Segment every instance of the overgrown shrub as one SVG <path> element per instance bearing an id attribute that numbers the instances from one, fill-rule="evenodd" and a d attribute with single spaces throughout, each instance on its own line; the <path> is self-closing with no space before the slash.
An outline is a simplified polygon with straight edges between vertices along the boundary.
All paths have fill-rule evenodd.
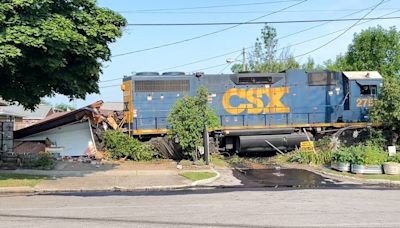
<path id="1" fill-rule="evenodd" d="M 287 160 L 290 162 L 296 162 L 304 164 L 310 164 L 321 165 L 330 163 L 332 159 L 332 152 L 328 151 L 323 151 L 316 153 L 312 151 L 301 151 L 299 150 L 291 155 L 291 157 Z"/>
<path id="2" fill-rule="evenodd" d="M 327 151 L 331 150 L 331 136 L 325 136 L 315 142 L 315 146 L 317 150 L 322 151 Z"/>
<path id="3" fill-rule="evenodd" d="M 239 156 L 235 154 L 236 155 L 231 156 L 228 161 L 228 163 L 232 165 L 236 165 L 242 162 L 243 160 L 243 159 L 239 157 Z"/>
<path id="4" fill-rule="evenodd" d="M 211 109 L 208 103 L 208 90 L 204 87 L 199 87 L 196 96 L 192 97 L 187 96 L 177 101 L 173 107 L 167 118 L 168 123 L 171 125 L 168 133 L 170 137 L 176 140 L 182 148 L 183 156 L 190 159 L 196 159 L 196 146 L 203 146 L 203 136 L 204 126 L 206 125 L 210 128 L 214 128 L 219 126 L 219 120 L 215 110 Z"/>
<path id="5" fill-rule="evenodd" d="M 355 147 L 351 146 L 352 147 L 341 147 L 336 151 L 333 153 L 332 157 L 332 161 L 337 162 L 341 162 L 345 163 L 354 161 L 353 160 L 354 152 Z"/>
<path id="6" fill-rule="evenodd" d="M 367 144 L 366 146 L 362 146 L 360 147 L 364 150 L 365 156 L 365 165 L 380 165 L 384 163 L 387 159 L 387 154 L 380 146 L 371 144 Z"/>
<path id="7" fill-rule="evenodd" d="M 387 162 L 391 162 L 400 163 L 400 153 L 393 155 L 388 157 L 387 160 Z"/>
<path id="8" fill-rule="evenodd" d="M 54 167 L 54 160 L 51 154 L 52 153 L 42 151 L 41 153 L 40 151 L 36 158 L 30 160 L 30 164 L 28 164 L 26 165 L 31 167 L 29 168 L 44 169 L 53 169 Z"/>
<path id="9" fill-rule="evenodd" d="M 384 147 L 386 144 L 387 143 L 384 135 L 382 130 L 378 129 L 370 128 L 369 131 L 370 137 L 367 143 L 371 145 L 375 145 L 379 147 Z"/>
<path id="10" fill-rule="evenodd" d="M 108 151 L 113 159 L 124 158 L 130 158 L 136 161 L 144 161 L 151 160 L 155 156 L 155 152 L 154 148 L 150 145 L 129 137 L 128 135 L 121 132 L 112 130 L 107 130 L 109 131 L 104 132 L 103 138 L 104 136 L 103 144 L 104 148 Z"/>
<path id="11" fill-rule="evenodd" d="M 384 163 L 387 159 L 387 153 L 380 146 L 371 144 L 372 143 L 367 143 L 367 145 L 362 145 L 351 147 L 350 146 L 350 151 L 352 154 L 351 164 L 368 165 L 380 165 Z"/>

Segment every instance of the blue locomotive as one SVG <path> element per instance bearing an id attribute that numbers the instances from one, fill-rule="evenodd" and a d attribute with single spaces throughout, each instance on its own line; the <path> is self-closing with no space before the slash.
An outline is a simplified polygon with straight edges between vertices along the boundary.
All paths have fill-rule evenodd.
<path id="1" fill-rule="evenodd" d="M 124 94 L 125 118 L 127 122 L 127 128 L 132 135 L 141 136 L 154 136 L 166 134 L 168 128 L 167 117 L 170 110 L 177 100 L 185 96 L 194 96 L 199 86 L 205 86 L 209 92 L 208 101 L 210 106 L 215 109 L 219 117 L 221 128 L 214 132 L 214 136 L 218 135 L 218 144 L 221 149 L 243 152 L 261 151 L 272 150 L 271 145 L 265 144 L 266 140 L 280 149 L 289 150 L 294 148 L 314 135 L 327 129 L 336 129 L 351 126 L 370 126 L 367 110 L 372 104 L 384 82 L 381 76 L 377 71 L 338 72 L 322 71 L 289 70 L 279 73 L 206 74 L 200 73 L 190 75 L 180 72 L 168 72 L 161 74 L 154 72 L 141 72 L 123 79 L 122 89 Z"/>

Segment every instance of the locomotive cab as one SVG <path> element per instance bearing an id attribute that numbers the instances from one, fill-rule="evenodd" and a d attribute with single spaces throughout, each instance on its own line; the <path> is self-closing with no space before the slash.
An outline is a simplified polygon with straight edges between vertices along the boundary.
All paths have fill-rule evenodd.
<path id="1" fill-rule="evenodd" d="M 345 77 L 345 90 L 347 90 L 347 93 L 344 104 L 343 120 L 346 122 L 355 122 L 353 121 L 367 122 L 369 121 L 368 110 L 374 103 L 377 98 L 380 88 L 383 84 L 383 79 L 381 75 L 376 71 L 360 71 L 356 72 L 343 72 L 343 76 Z"/>

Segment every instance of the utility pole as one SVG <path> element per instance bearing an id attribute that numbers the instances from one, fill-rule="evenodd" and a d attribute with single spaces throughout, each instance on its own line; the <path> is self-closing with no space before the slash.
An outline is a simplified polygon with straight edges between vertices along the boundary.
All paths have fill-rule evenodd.
<path id="1" fill-rule="evenodd" d="M 246 52 L 245 48 L 243 48 L 242 53 L 242 58 L 243 56 L 242 63 L 242 71 L 245 72 L 247 71 L 247 67 L 246 56 Z"/>

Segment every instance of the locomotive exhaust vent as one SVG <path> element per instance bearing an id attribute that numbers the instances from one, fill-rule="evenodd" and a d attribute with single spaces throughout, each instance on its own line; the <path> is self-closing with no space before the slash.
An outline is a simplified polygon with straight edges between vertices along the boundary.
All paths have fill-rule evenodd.
<path id="1" fill-rule="evenodd" d="M 136 80 L 135 82 L 134 80 L 135 86 L 135 92 L 185 92 L 190 90 L 190 84 L 189 80 Z"/>

